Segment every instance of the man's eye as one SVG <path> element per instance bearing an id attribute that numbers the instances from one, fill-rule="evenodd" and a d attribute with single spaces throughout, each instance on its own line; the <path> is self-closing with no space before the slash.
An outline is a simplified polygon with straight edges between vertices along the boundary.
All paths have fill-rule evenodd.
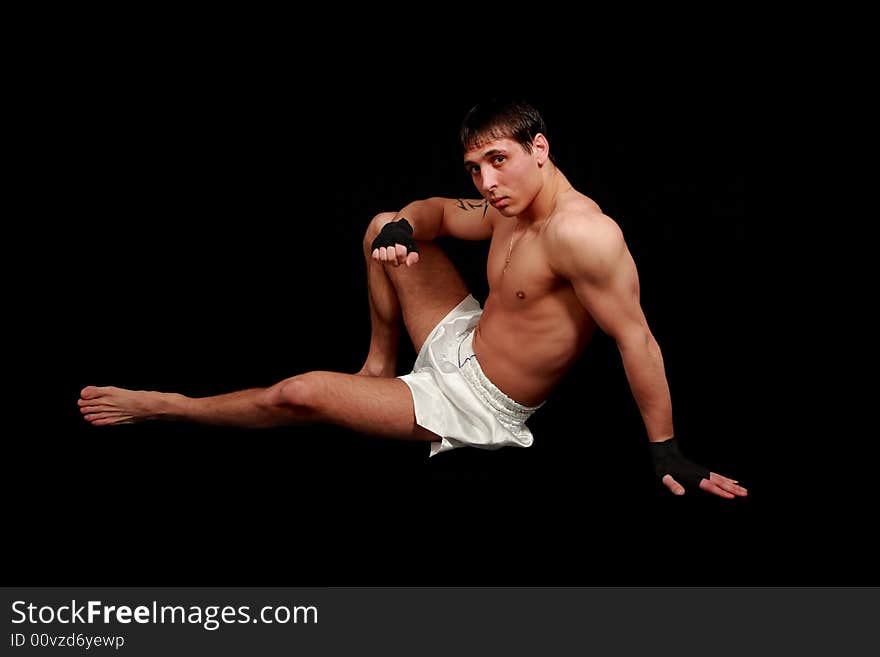
<path id="1" fill-rule="evenodd" d="M 505 159 L 505 157 L 500 155 L 494 158 L 493 161 L 495 164 L 499 164 L 503 162 Z"/>
<path id="2" fill-rule="evenodd" d="M 473 174 L 479 173 L 479 168 L 478 166 L 474 166 L 470 168 L 470 173 Z"/>

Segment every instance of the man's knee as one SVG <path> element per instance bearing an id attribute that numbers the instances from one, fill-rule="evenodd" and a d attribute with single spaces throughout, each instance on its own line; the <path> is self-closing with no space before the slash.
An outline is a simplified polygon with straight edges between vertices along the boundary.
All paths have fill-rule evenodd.
<path id="1" fill-rule="evenodd" d="M 381 230 L 383 226 L 392 221 L 397 214 L 394 212 L 384 212 L 376 215 L 369 223 L 364 236 L 364 249 L 369 251 L 372 243 Z"/>
<path id="2" fill-rule="evenodd" d="M 319 379 L 313 371 L 283 380 L 266 391 L 265 401 L 268 405 L 278 407 L 290 406 L 301 408 L 317 409 L 320 396 L 318 393 Z"/>

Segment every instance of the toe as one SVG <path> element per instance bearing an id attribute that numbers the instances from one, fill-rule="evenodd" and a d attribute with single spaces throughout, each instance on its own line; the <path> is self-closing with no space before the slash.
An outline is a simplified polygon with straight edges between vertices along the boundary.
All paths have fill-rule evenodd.
<path id="1" fill-rule="evenodd" d="M 82 399 L 92 399 L 100 396 L 102 392 L 102 389 L 95 386 L 88 386 L 83 388 L 80 394 Z"/>
<path id="2" fill-rule="evenodd" d="M 122 424 L 133 424 L 133 419 L 131 416 L 114 414 L 114 415 L 93 420 L 92 421 L 92 426 L 104 426 Z"/>
<path id="3" fill-rule="evenodd" d="M 85 414 L 98 412 L 103 411 L 114 411 L 119 410 L 109 405 L 92 405 L 90 406 L 84 406 L 80 407 L 81 413 Z"/>
<path id="4" fill-rule="evenodd" d="M 103 420 L 108 419 L 119 418 L 122 414 L 117 411 L 97 411 L 89 413 L 84 416 L 91 421 L 96 420 Z"/>

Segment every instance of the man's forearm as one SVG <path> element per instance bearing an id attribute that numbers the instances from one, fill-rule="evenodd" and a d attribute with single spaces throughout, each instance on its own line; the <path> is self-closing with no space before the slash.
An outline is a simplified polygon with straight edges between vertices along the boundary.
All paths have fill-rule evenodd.
<path id="1" fill-rule="evenodd" d="M 671 398 L 660 348 L 652 334 L 648 331 L 618 342 L 618 347 L 622 356 L 624 366 L 631 390 L 641 413 L 647 432 L 650 442 L 666 440 L 674 435 L 672 416 Z"/>
<path id="2" fill-rule="evenodd" d="M 444 212 L 443 199 L 434 197 L 409 203 L 396 214 L 393 221 L 405 218 L 413 227 L 413 238 L 417 240 L 429 241 L 434 239 L 440 234 Z"/>

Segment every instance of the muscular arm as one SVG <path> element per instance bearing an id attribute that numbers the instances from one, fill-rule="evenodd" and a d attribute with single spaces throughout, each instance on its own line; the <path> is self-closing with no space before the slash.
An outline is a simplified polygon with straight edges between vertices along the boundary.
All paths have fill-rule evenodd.
<path id="1" fill-rule="evenodd" d="M 558 274 L 570 281 L 578 298 L 602 330 L 615 340 L 621 355 L 631 390 L 639 408 L 651 442 L 663 441 L 673 436 L 671 398 L 660 348 L 649 328 L 640 304 L 638 273 L 619 227 L 604 214 L 591 217 L 561 217 L 550 236 L 552 246 L 551 265 Z"/>
<path id="2" fill-rule="evenodd" d="M 432 240 L 439 236 L 450 236 L 465 240 L 485 240 L 490 238 L 492 234 L 493 221 L 498 212 L 483 199 L 476 200 L 434 197 L 410 203 L 400 210 L 391 221 L 406 218 L 414 229 L 413 237 L 417 240 Z"/>
<path id="3" fill-rule="evenodd" d="M 676 494 L 684 494 L 683 482 L 727 499 L 747 495 L 747 490 L 733 480 L 691 462 L 681 455 L 674 437 L 670 394 L 660 349 L 649 328 L 640 304 L 638 274 L 619 227 L 608 217 L 598 214 L 563 218 L 548 232 L 551 248 L 551 268 L 570 281 L 579 299 L 601 329 L 615 340 L 621 354 L 627 377 L 647 430 L 656 472 L 669 490 Z"/>
<path id="4" fill-rule="evenodd" d="M 418 262 L 418 253 L 408 253 L 408 248 L 415 251 L 418 247 L 410 242 L 408 247 L 405 243 L 409 240 L 433 240 L 437 237 L 446 235 L 465 240 L 485 240 L 491 238 L 495 219 L 499 213 L 484 200 L 453 199 L 434 197 L 428 199 L 412 202 L 379 226 L 383 231 L 374 243 L 377 247 L 373 249 L 372 258 L 382 263 L 397 266 L 404 264 L 410 266 Z M 400 240 L 405 244 L 397 243 L 398 236 L 390 235 L 383 237 L 385 225 L 404 219 L 413 227 L 412 235 Z"/>

